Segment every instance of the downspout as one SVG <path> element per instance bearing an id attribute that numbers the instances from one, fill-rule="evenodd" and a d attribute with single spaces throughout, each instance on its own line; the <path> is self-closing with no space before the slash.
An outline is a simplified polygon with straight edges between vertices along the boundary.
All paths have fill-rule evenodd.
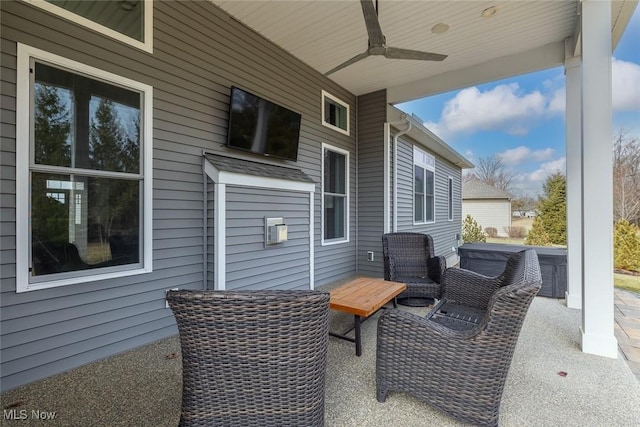
<path id="1" fill-rule="evenodd" d="M 412 125 L 407 118 L 407 114 L 402 114 L 402 120 L 395 122 L 385 122 L 384 135 L 385 140 L 384 145 L 384 187 L 384 233 L 393 232 L 397 231 L 397 146 L 398 138 L 408 133 L 411 129 Z M 390 171 L 389 142 L 391 130 L 391 125 L 396 126 L 403 124 L 407 125 L 406 129 L 399 132 L 393 136 L 393 141 L 392 145 L 393 153 L 393 184 L 390 189 L 389 175 Z M 393 221 L 392 228 L 389 220 L 390 209 L 393 209 Z M 394 195 L 393 207 L 390 206 L 390 197 L 392 191 Z"/>
<path id="2" fill-rule="evenodd" d="M 359 231 L 359 208 L 359 167 L 359 118 L 358 113 L 359 97 L 356 97 L 355 102 L 355 111 L 356 123 L 354 135 L 355 139 L 355 196 L 356 194 L 355 201 L 355 271 L 356 275 L 359 275 L 359 263 L 358 259 L 359 249 L 359 238 L 360 240 Z"/>
<path id="3" fill-rule="evenodd" d="M 207 244 L 208 239 L 207 234 L 208 213 L 207 206 L 207 175 L 205 172 L 205 162 L 207 161 L 205 156 L 206 152 L 204 149 L 202 152 L 202 164 L 203 186 L 203 284 L 202 289 L 205 290 L 207 289 Z"/>

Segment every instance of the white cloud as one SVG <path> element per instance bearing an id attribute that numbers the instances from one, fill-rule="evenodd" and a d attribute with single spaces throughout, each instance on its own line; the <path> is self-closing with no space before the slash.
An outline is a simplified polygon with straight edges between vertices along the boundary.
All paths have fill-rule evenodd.
<path id="1" fill-rule="evenodd" d="M 539 91 L 524 92 L 517 83 L 499 85 L 489 90 L 482 92 L 476 87 L 464 89 L 457 93 L 455 97 L 445 103 L 439 122 L 425 122 L 424 125 L 440 137 L 445 140 L 457 133 L 470 133 L 495 130 L 503 131 L 511 135 L 526 135 L 537 122 L 550 114 L 555 115 L 564 111 L 564 88 L 557 89 L 557 82 L 547 81 L 542 86 L 550 93 L 543 93 Z"/>
<path id="2" fill-rule="evenodd" d="M 431 129 L 436 128 L 441 134 L 452 133 L 470 133 L 480 130 L 492 130 L 501 129 L 511 134 L 518 135 L 527 134 L 529 127 L 529 118 L 539 116 L 545 111 L 545 98 L 540 92 L 522 93 L 517 82 L 505 85 L 500 85 L 482 93 L 477 87 L 473 87 L 461 90 L 454 98 L 446 103 L 439 124 L 429 123 L 425 124 Z"/>
<path id="3" fill-rule="evenodd" d="M 541 164 L 540 168 L 529 174 L 527 178 L 529 181 L 538 182 L 543 182 L 549 176 L 553 174 L 558 172 L 565 173 L 566 169 L 566 157 L 561 157 L 561 158 Z"/>
<path id="4" fill-rule="evenodd" d="M 555 152 L 556 151 L 552 148 L 549 147 L 544 149 L 534 151 L 532 154 L 535 160 L 542 161 L 547 160 L 551 158 Z"/>
<path id="5" fill-rule="evenodd" d="M 502 159 L 503 163 L 508 166 L 515 166 L 530 158 L 540 161 L 548 160 L 554 154 L 555 150 L 551 148 L 547 148 L 533 151 L 527 147 L 523 146 L 520 146 L 515 148 L 507 150 L 498 154 Z"/>
<path id="6" fill-rule="evenodd" d="M 464 156 L 468 159 L 472 159 L 474 158 L 474 154 L 472 150 L 469 149 L 465 151 Z"/>
<path id="7" fill-rule="evenodd" d="M 635 63 L 619 60 L 613 57 L 612 64 L 612 97 L 613 109 L 617 111 L 640 111 L 640 65 Z"/>
<path id="8" fill-rule="evenodd" d="M 454 98 L 446 102 L 438 122 L 426 122 L 425 126 L 445 140 L 457 133 L 470 133 L 495 130 L 503 131 L 511 135 L 525 135 L 545 117 L 565 114 L 566 90 L 563 78 L 542 81 L 542 91 L 524 92 L 517 83 L 503 84 L 482 92 L 476 86 L 459 91 Z M 612 103 L 614 111 L 640 111 L 640 64 L 612 58 Z"/>
<path id="9" fill-rule="evenodd" d="M 557 89 L 552 93 L 548 106 L 548 111 L 553 114 L 556 113 L 564 114 L 566 107 L 566 87 L 562 87 Z"/>
<path id="10" fill-rule="evenodd" d="M 515 148 L 506 150 L 498 155 L 502 158 L 503 163 L 506 165 L 514 166 L 519 164 L 525 159 L 531 155 L 531 151 L 528 147 L 520 146 Z"/>

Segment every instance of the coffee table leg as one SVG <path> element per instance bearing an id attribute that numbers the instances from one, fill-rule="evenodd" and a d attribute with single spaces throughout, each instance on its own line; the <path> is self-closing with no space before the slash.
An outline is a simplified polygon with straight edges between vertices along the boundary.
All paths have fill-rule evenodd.
<path id="1" fill-rule="evenodd" d="M 362 351 L 361 338 L 361 320 L 360 316 L 356 315 L 354 315 L 355 336 L 356 356 L 361 356 Z"/>

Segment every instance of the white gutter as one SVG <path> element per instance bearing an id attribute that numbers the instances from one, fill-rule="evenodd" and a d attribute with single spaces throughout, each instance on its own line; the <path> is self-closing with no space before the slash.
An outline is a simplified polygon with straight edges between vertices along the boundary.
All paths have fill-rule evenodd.
<path id="1" fill-rule="evenodd" d="M 384 197 L 383 201 L 384 207 L 384 233 L 389 233 L 391 229 L 395 232 L 397 229 L 397 200 L 394 199 L 393 207 L 390 203 L 391 191 L 397 196 L 397 144 L 398 138 L 411 130 L 412 124 L 406 119 L 407 115 L 403 113 L 402 120 L 395 122 L 385 122 L 384 127 L 384 178 L 383 191 Z M 406 129 L 394 135 L 393 140 L 393 188 L 391 188 L 389 177 L 391 166 L 390 168 L 389 144 L 391 131 L 390 127 L 393 125 L 395 127 L 402 124 L 409 126 Z M 391 209 L 393 209 L 393 227 L 391 227 L 390 221 Z"/>

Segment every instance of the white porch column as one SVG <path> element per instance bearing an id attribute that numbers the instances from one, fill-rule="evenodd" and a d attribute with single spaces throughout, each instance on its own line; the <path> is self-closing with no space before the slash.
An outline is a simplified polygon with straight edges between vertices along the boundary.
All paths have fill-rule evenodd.
<path id="1" fill-rule="evenodd" d="M 566 97 L 565 120 L 566 159 L 567 197 L 567 281 L 566 304 L 569 308 L 582 309 L 582 248 L 583 244 L 582 233 L 582 144 L 581 133 L 582 129 L 581 116 L 581 76 L 580 57 L 573 57 L 565 60 Z"/>
<path id="2" fill-rule="evenodd" d="M 582 348 L 583 352 L 614 358 L 618 356 L 617 341 L 614 335 L 613 270 L 613 193 L 612 136 L 611 39 L 611 2 L 607 0 L 582 0 L 582 120 L 583 162 L 582 166 L 583 188 L 583 291 Z"/>

